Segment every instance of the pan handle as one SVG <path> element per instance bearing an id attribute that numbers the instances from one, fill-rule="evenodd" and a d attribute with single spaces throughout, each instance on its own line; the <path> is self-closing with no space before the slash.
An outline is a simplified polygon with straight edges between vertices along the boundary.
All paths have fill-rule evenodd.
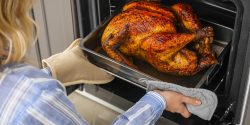
<path id="1" fill-rule="evenodd" d="M 218 64 L 213 67 L 215 68 L 211 68 L 214 70 L 212 72 L 207 75 L 206 79 L 206 83 L 204 84 L 208 85 L 210 80 L 213 79 L 220 70 L 222 66 L 224 60 L 220 60 L 222 61 Z"/>

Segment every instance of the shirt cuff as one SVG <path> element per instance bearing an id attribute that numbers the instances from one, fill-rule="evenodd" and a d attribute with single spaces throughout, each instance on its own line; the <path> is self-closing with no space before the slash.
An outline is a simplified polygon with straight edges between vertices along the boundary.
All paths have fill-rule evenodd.
<path id="1" fill-rule="evenodd" d="M 51 71 L 49 67 L 45 67 L 47 68 L 44 68 L 41 70 L 50 76 L 52 76 Z"/>
<path id="2" fill-rule="evenodd" d="M 166 102 L 164 98 L 159 94 L 157 92 L 151 91 L 147 93 L 141 100 L 145 102 L 147 102 L 152 105 L 155 106 L 160 107 L 158 106 L 162 107 L 163 111 L 166 107 Z"/>
<path id="3" fill-rule="evenodd" d="M 166 102 L 165 98 L 160 95 L 159 93 L 152 91 L 148 94 L 152 94 L 152 96 L 153 96 L 158 99 L 159 99 L 159 100 L 163 106 L 165 110 L 166 106 Z"/>

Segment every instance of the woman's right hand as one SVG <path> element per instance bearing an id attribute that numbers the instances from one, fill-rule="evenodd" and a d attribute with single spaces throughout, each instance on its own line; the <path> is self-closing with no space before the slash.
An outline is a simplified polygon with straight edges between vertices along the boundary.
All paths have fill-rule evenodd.
<path id="1" fill-rule="evenodd" d="M 42 60 L 43 69 L 44 68 L 49 68 L 51 72 L 53 78 L 56 78 L 66 86 L 85 83 L 86 84 L 103 84 L 111 82 L 114 78 L 114 77 L 103 70 L 97 67 L 93 64 L 88 61 L 87 57 L 83 52 L 79 45 L 80 45 L 80 41 L 83 39 L 76 39 L 76 40 L 72 42 L 70 46 L 64 51 L 60 53 L 53 55 L 50 57 L 46 59 Z"/>
<path id="2" fill-rule="evenodd" d="M 187 118 L 191 116 L 191 113 L 187 110 L 186 105 L 187 104 L 196 105 L 200 105 L 201 103 L 201 101 L 195 98 L 194 98 L 187 96 L 184 95 L 180 93 L 172 91 L 164 91 L 156 90 L 154 91 L 158 93 L 165 99 L 166 103 L 166 110 L 171 112 L 174 113 L 180 113 L 183 117 Z"/>

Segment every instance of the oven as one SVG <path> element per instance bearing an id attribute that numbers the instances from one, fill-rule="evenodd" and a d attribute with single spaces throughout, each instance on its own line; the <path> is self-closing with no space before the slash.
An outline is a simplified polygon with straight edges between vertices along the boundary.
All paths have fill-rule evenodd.
<path id="1" fill-rule="evenodd" d="M 193 79 L 188 79 L 192 84 L 186 87 L 192 87 L 208 89 L 215 92 L 217 94 L 219 102 L 213 117 L 210 121 L 206 121 L 194 116 L 186 119 L 177 114 L 166 112 L 163 113 L 163 118 L 167 119 L 178 124 L 188 124 L 192 125 L 201 124 L 221 124 L 225 125 L 234 124 L 248 124 L 247 116 L 250 116 L 248 110 L 249 102 L 248 104 L 250 80 L 249 79 L 250 44 L 250 18 L 249 13 L 250 5 L 250 1 L 246 0 L 162 0 L 161 3 L 168 6 L 178 2 L 183 2 L 191 4 L 194 10 L 201 20 L 204 25 L 212 25 L 215 29 L 215 39 L 219 45 L 224 49 L 219 52 L 220 57 L 218 65 L 208 69 L 201 74 L 201 76 Z M 123 110 L 127 110 L 131 105 L 137 101 L 146 93 L 145 86 L 137 83 L 133 78 L 134 75 L 125 67 L 124 72 L 115 70 L 116 66 L 110 67 L 110 65 L 116 65 L 110 62 L 106 62 L 97 56 L 89 56 L 90 60 L 94 62 L 98 66 L 102 68 L 116 76 L 115 80 L 108 84 L 102 85 L 84 85 L 80 87 L 80 89 L 100 98 Z M 74 21 L 74 28 L 76 37 L 81 37 L 90 40 L 95 41 L 96 33 L 105 22 L 125 4 L 131 0 L 73 0 L 72 4 Z M 85 45 L 92 49 L 95 45 Z M 184 87 L 187 83 L 183 83 Z M 146 76 L 138 76 L 141 77 L 148 77 Z"/>

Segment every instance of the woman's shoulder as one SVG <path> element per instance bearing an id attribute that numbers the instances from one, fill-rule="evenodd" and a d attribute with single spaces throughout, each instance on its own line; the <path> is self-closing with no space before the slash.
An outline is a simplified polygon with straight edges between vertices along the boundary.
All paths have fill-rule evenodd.
<path id="1" fill-rule="evenodd" d="M 50 76 L 41 71 L 42 70 L 38 68 L 28 64 L 22 63 L 11 63 L 13 64 L 9 64 L 2 66 L 1 65 L 0 71 L 2 75 L 17 75 L 31 77 L 45 77 L 49 78 Z"/>
<path id="2" fill-rule="evenodd" d="M 11 123 L 13 123 L 21 117 L 22 116 L 19 116 L 25 112 L 27 112 L 28 107 L 29 109 L 34 103 L 39 101 L 44 93 L 48 93 L 52 95 L 54 91 L 55 92 L 58 92 L 65 93 L 65 91 L 64 87 L 60 85 L 58 81 L 52 78 L 46 73 L 44 72 L 40 69 L 30 65 L 26 64 L 17 64 L 13 65 L 9 65 L 9 66 L 2 67 L 2 72 L 1 70 L 2 75 L 0 79 L 0 115 L 5 112 L 9 113 L 5 114 L 6 118 L 5 117 L 1 117 L 0 116 L 0 121 L 4 119 L 8 121 Z"/>

